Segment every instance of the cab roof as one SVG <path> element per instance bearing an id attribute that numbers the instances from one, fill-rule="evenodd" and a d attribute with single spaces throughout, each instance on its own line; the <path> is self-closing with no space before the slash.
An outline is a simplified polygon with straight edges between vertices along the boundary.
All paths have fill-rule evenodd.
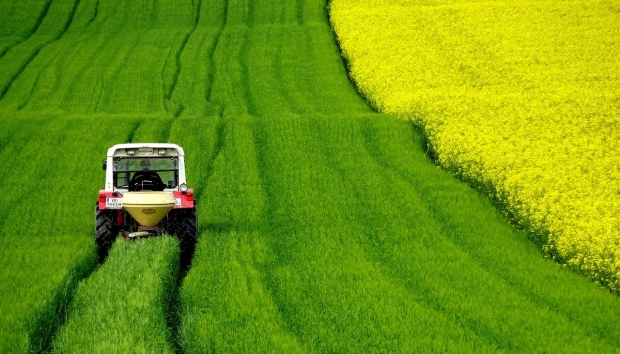
<path id="1" fill-rule="evenodd" d="M 166 153 L 165 156 L 184 156 L 184 150 L 176 144 L 166 143 L 128 143 L 124 144 L 117 144 L 108 149 L 107 156 L 110 157 L 123 157 L 134 156 L 138 157 L 153 156 L 153 157 L 158 156 L 158 150 L 162 149 L 166 149 Z M 134 150 L 133 154 L 126 153 L 129 150 Z"/>

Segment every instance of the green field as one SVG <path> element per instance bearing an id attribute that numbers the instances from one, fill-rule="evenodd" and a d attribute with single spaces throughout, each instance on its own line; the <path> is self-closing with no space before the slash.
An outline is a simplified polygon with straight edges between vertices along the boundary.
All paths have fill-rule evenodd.
<path id="1" fill-rule="evenodd" d="M 175 238 L 161 237 L 147 242 L 118 242 L 112 250 L 108 261 L 77 288 L 75 297 L 70 306 L 70 316 L 55 340 L 53 347 L 53 352 L 124 353 L 137 352 L 172 353 L 174 349 L 172 343 L 166 315 L 170 311 L 173 292 L 179 267 L 179 243 Z"/>
<path id="2" fill-rule="evenodd" d="M 47 0 L 28 3 L 0 0 L 0 173 L 4 177 L 0 192 L 0 352 L 56 351 L 71 352 L 193 352 L 618 352 L 620 348 L 620 299 L 602 288 L 544 258 L 536 246 L 508 224 L 486 197 L 436 167 L 427 157 L 424 138 L 413 125 L 370 110 L 349 81 L 328 21 L 325 1 L 228 0 L 224 1 Z M 189 184 L 197 191 L 200 237 L 190 270 L 177 271 L 175 244 L 168 238 L 116 244 L 106 262 L 98 266 L 93 242 L 94 202 L 105 178 L 100 163 L 111 144 L 124 142 L 169 141 L 186 148 Z M 93 346 L 99 334 L 113 340 Z"/>

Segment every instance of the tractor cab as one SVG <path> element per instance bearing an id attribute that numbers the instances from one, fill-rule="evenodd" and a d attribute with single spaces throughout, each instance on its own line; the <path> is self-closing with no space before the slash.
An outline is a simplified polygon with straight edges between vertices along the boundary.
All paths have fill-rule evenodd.
<path id="1" fill-rule="evenodd" d="M 119 144 L 109 149 L 108 158 L 104 161 L 103 168 L 106 172 L 106 189 L 119 192 L 151 190 L 152 191 L 172 191 L 177 190 L 181 183 L 185 182 L 183 151 L 177 144 L 149 144 L 149 146 L 141 146 L 144 144 Z M 112 165 L 112 169 L 107 168 Z"/>

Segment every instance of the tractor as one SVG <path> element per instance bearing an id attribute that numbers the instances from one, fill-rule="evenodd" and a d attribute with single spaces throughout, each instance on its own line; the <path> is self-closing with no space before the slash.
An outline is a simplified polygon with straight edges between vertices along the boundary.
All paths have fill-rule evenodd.
<path id="1" fill-rule="evenodd" d="M 103 163 L 105 174 L 105 188 L 100 190 L 95 212 L 95 241 L 100 262 L 105 260 L 112 245 L 119 235 L 128 240 L 132 240 L 166 234 L 179 238 L 181 251 L 181 260 L 187 260 L 193 253 L 197 239 L 197 215 L 193 189 L 188 188 L 186 181 L 184 151 L 179 145 L 167 143 L 129 143 L 115 145 L 108 149 L 107 156 Z"/>

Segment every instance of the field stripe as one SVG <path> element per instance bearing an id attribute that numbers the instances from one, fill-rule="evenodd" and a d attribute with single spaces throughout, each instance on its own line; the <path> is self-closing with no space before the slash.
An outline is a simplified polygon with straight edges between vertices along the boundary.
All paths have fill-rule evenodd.
<path id="1" fill-rule="evenodd" d="M 445 206 L 446 192 L 439 189 L 426 189 L 419 200 L 435 213 L 447 225 L 446 230 L 460 230 L 473 236 L 482 234 L 482 237 L 464 237 L 458 232 L 453 231 L 445 233 L 448 241 L 469 255 L 478 264 L 494 277 L 506 282 L 511 288 L 536 306 L 550 310 L 574 322 L 587 333 L 598 338 L 604 338 L 615 346 L 620 345 L 618 328 L 613 328 L 602 325 L 606 320 L 597 316 L 601 315 L 606 318 L 614 317 L 620 314 L 615 306 L 605 307 L 603 298 L 609 298 L 608 293 L 581 294 L 577 289 L 589 281 L 579 277 L 572 277 L 568 271 L 556 271 L 545 266 L 549 262 L 539 258 L 534 262 L 525 262 L 517 255 L 523 253 L 537 255 L 539 251 L 525 239 L 518 235 L 508 238 L 500 238 L 493 242 L 482 242 L 488 235 L 502 232 L 487 224 L 473 222 L 460 212 L 451 212 Z M 370 143 L 379 154 L 376 158 L 380 164 L 410 185 L 417 186 L 422 184 L 418 174 L 406 169 L 411 163 L 404 163 L 403 159 L 406 155 L 386 148 L 385 140 L 395 141 L 393 136 L 387 136 Z M 476 200 L 472 195 L 469 199 L 453 199 L 454 209 L 464 209 L 466 204 Z M 577 311 L 569 304 L 578 301 L 583 304 L 590 303 L 591 310 L 586 312 Z M 531 273 L 537 273 L 542 280 L 533 283 Z M 496 215 L 487 215 L 480 219 L 500 218 Z M 484 198 L 478 196 L 480 205 L 488 203 Z M 553 289 L 564 289 L 558 292 Z M 457 195 L 456 190 L 453 195 Z"/>
<path id="2" fill-rule="evenodd" d="M 354 235 L 359 235 L 361 230 L 350 210 L 356 209 L 354 204 L 346 205 L 349 200 L 348 176 L 339 172 L 329 161 L 334 151 L 321 153 L 321 146 L 330 143 L 311 132 L 323 118 L 309 118 L 296 116 L 278 122 L 291 124 L 284 135 L 273 121 L 260 126 L 267 129 L 262 141 L 265 145 L 261 154 L 266 170 L 264 176 L 269 183 L 267 187 L 270 203 L 267 219 L 269 225 L 265 231 L 269 236 L 271 247 L 276 253 L 276 258 L 264 269 L 270 279 L 272 291 L 290 327 L 310 351 L 345 351 L 358 352 L 362 350 L 396 352 L 411 351 L 424 345 L 419 332 L 423 327 L 427 337 L 438 337 L 434 345 L 441 347 L 454 341 L 485 346 L 469 329 L 456 326 L 445 317 L 425 305 L 422 299 L 406 290 L 398 280 L 395 284 L 382 273 L 380 264 L 368 258 Z M 442 328 L 441 332 L 448 335 L 440 335 L 436 328 Z M 345 323 L 357 323 L 349 328 Z M 289 136 L 285 143 L 281 136 Z M 316 140 L 323 143 L 315 145 Z"/>
<path id="3" fill-rule="evenodd" d="M 14 47 L 19 45 L 24 42 L 29 40 L 38 30 L 45 17 L 46 17 L 53 0 L 46 0 L 41 11 L 36 20 L 32 28 L 26 37 L 22 39 L 7 47 L 0 52 L 0 61 L 4 56 L 4 55 Z"/>
<path id="4" fill-rule="evenodd" d="M 261 272 L 256 262 L 263 263 L 265 247 L 258 229 L 261 224 L 264 200 L 261 196 L 261 181 L 256 169 L 251 166 L 257 162 L 252 134 L 253 119 L 248 116 L 241 116 L 246 118 L 227 120 L 222 130 L 225 138 L 219 153 L 213 164 L 215 173 L 207 179 L 207 188 L 202 194 L 200 208 L 201 220 L 206 220 L 191 270 L 184 282 L 183 288 L 192 291 L 182 290 L 184 346 L 186 351 L 205 351 L 226 348 L 230 350 L 275 350 L 296 351 L 295 339 L 282 330 L 281 322 L 268 293 L 264 289 Z M 205 342 L 204 338 L 211 338 L 212 345 Z M 210 293 L 210 297 L 202 297 L 203 293 Z"/>
<path id="5" fill-rule="evenodd" d="M 131 116 L 101 121 L 79 117 L 69 118 L 40 113 L 33 117 L 22 113 L 1 111 L 2 127 L 10 133 L 0 154 L 3 162 L 0 167 L 3 178 L 3 197 L 0 201 L 0 267 L 3 271 L 0 277 L 1 291 L 0 352 L 15 352 L 40 351 L 46 347 L 58 325 L 64 321 L 64 311 L 78 281 L 89 274 L 96 262 L 95 251 L 91 236 L 94 200 L 92 192 L 98 188 L 101 171 L 100 158 L 94 159 L 100 148 L 120 139 L 131 126 Z M 84 135 L 85 131 L 108 132 L 104 134 Z M 54 158 L 45 157 L 45 152 L 53 152 Z"/>
<path id="6" fill-rule="evenodd" d="M 52 350 L 65 353 L 106 353 L 135 352 L 174 353 L 174 348 L 165 318 L 168 312 L 179 265 L 179 248 L 177 238 L 161 237 L 137 242 L 116 242 L 106 262 L 84 282 L 80 284 L 70 308 L 70 317 L 56 337 Z"/>
<path id="7" fill-rule="evenodd" d="M 66 21 L 59 31 L 54 37 L 49 40 L 42 43 L 34 48 L 28 57 L 24 59 L 21 63 L 12 74 L 12 75 L 0 90 L 0 101 L 3 99 L 7 92 L 11 87 L 13 83 L 23 72 L 26 68 L 34 59 L 40 52 L 44 48 L 50 44 L 54 42 L 59 40 L 66 32 L 73 21 L 74 15 L 80 0 L 75 0 L 73 7 L 69 11 Z M 45 11 L 46 16 L 49 11 Z"/>
<path id="8" fill-rule="evenodd" d="M 202 0 L 199 0 L 195 8 L 195 17 L 193 25 L 189 32 L 184 36 L 180 46 L 175 55 L 175 70 L 170 87 L 165 94 L 165 99 L 170 100 L 178 83 L 178 79 L 180 74 L 181 68 L 181 56 L 190 38 L 195 32 L 200 21 L 200 16 L 201 10 Z M 178 117 L 178 114 L 175 114 L 175 117 Z"/>

